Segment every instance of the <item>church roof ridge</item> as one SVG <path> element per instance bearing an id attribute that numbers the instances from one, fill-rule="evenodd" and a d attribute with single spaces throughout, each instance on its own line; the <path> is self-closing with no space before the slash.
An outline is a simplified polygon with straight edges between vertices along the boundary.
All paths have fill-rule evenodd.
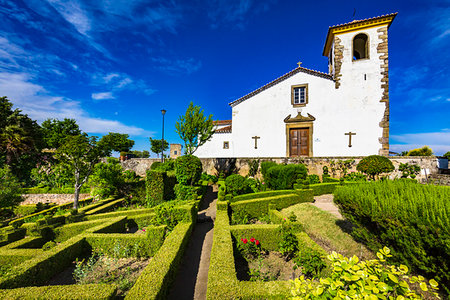
<path id="1" fill-rule="evenodd" d="M 235 100 L 229 103 L 229 105 L 233 107 L 234 106 L 250 98 L 271 87 L 300 72 L 306 73 L 315 76 L 321 77 L 326 79 L 333 80 L 333 77 L 329 74 L 320 71 L 309 69 L 300 66 L 290 71 L 270 82 L 251 92 L 247 94 L 242 97 Z"/>
<path id="2" fill-rule="evenodd" d="M 214 122 L 213 120 L 213 125 L 228 125 L 232 123 L 232 120 L 215 120 Z"/>
<path id="3" fill-rule="evenodd" d="M 231 125 L 218 129 L 215 130 L 215 133 L 231 133 L 232 131 L 232 125 Z"/>
<path id="4" fill-rule="evenodd" d="M 379 25 L 387 25 L 388 28 L 398 13 L 397 12 L 378 16 L 364 19 L 360 20 L 354 20 L 350 22 L 331 26 L 328 29 L 323 50 L 323 56 L 328 56 L 332 46 L 333 38 L 335 34 L 343 33 L 352 31 L 352 30 L 371 27 Z"/>
<path id="5" fill-rule="evenodd" d="M 378 16 L 364 19 L 360 20 L 354 20 L 350 22 L 329 26 L 329 29 L 332 29 L 337 28 L 342 26 L 353 25 L 359 23 L 375 20 L 381 18 L 396 16 L 399 13 L 397 12 L 393 13 Z"/>

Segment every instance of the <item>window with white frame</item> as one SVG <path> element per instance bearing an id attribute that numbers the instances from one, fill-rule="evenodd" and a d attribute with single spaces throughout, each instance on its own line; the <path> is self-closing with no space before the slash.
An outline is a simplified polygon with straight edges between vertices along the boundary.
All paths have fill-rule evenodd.
<path id="1" fill-rule="evenodd" d="M 291 101 L 293 106 L 305 106 L 308 102 L 308 86 L 307 84 L 303 84 L 301 85 L 296 85 L 292 86 L 291 95 L 292 97 Z"/>

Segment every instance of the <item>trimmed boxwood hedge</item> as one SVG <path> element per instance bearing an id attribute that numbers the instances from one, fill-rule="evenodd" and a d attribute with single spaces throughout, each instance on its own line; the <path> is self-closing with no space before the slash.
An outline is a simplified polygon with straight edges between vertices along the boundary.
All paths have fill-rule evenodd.
<path id="1" fill-rule="evenodd" d="M 56 300 L 65 299 L 97 299 L 101 300 L 105 299 L 113 299 L 116 294 L 117 287 L 115 285 L 105 284 L 89 284 L 85 285 L 75 285 L 53 286 L 29 287 L 12 289 L 0 290 L 0 299 L 52 299 Z"/>
<path id="2" fill-rule="evenodd" d="M 262 248 L 266 250 L 273 251 L 277 251 L 279 248 L 279 244 L 281 241 L 281 226 L 278 224 L 266 224 L 262 225 L 238 225 L 230 226 L 230 230 L 233 237 L 234 237 L 235 241 L 240 241 L 242 237 L 247 239 L 252 237 L 260 241 Z"/>
<path id="3" fill-rule="evenodd" d="M 313 190 L 297 190 L 295 193 L 277 196 L 270 197 L 251 200 L 247 200 L 231 203 L 230 205 L 233 212 L 237 212 L 238 211 L 246 213 L 252 217 L 257 218 L 262 216 L 268 214 L 269 210 L 269 204 L 273 204 L 276 206 L 274 208 L 279 210 L 295 204 L 313 201 Z"/>
<path id="4" fill-rule="evenodd" d="M 107 203 L 103 205 L 90 210 L 85 211 L 86 216 L 87 215 L 90 215 L 100 213 L 104 213 L 112 210 L 115 208 L 120 206 L 124 203 L 125 199 L 123 198 L 121 198 Z"/>
<path id="5" fill-rule="evenodd" d="M 287 299 L 290 295 L 290 289 L 291 285 L 289 281 L 254 282 L 238 281 L 234 263 L 232 235 L 229 228 L 236 226 L 229 226 L 229 219 L 226 211 L 217 211 L 214 230 L 213 244 L 211 252 L 210 264 L 208 274 L 208 280 L 207 299 Z"/>
<path id="6" fill-rule="evenodd" d="M 125 299 L 166 299 L 170 286 L 174 280 L 179 266 L 183 257 L 184 251 L 188 243 L 191 232 L 193 228 L 193 223 L 179 223 L 165 240 L 162 246 L 141 274 L 133 287 L 126 296 Z"/>
<path id="7" fill-rule="evenodd" d="M 156 170 L 147 170 L 146 175 L 146 201 L 148 206 L 155 206 L 165 201 L 175 199 L 174 187 L 177 182 L 175 176 L 168 176 L 167 172 Z"/>

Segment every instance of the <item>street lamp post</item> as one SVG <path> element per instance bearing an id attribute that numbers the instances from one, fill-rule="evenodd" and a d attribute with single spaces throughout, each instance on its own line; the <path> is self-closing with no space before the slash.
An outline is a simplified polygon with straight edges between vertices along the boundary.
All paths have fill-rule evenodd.
<path id="1" fill-rule="evenodd" d="M 161 149 L 161 162 L 164 162 L 164 116 L 166 112 L 167 111 L 163 109 L 161 110 L 162 116 L 162 132 Z"/>

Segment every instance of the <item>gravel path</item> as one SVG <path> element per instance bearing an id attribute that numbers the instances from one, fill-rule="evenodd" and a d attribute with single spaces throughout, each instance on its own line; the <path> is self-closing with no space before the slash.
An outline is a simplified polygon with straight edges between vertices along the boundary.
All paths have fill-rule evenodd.
<path id="1" fill-rule="evenodd" d="M 315 202 L 311 204 L 325 211 L 329 212 L 335 216 L 339 219 L 343 219 L 342 215 L 340 213 L 338 208 L 333 202 L 333 195 L 331 194 L 324 194 L 326 195 L 316 196 L 314 198 Z"/>
<path id="2" fill-rule="evenodd" d="M 210 258 L 213 238 L 213 222 L 215 219 L 216 214 L 217 186 L 209 187 L 204 201 L 200 205 L 196 224 L 193 230 L 191 238 L 184 255 L 182 259 L 182 263 L 170 292 L 168 299 L 180 300 L 183 299 L 206 299 L 207 281 Z"/>

